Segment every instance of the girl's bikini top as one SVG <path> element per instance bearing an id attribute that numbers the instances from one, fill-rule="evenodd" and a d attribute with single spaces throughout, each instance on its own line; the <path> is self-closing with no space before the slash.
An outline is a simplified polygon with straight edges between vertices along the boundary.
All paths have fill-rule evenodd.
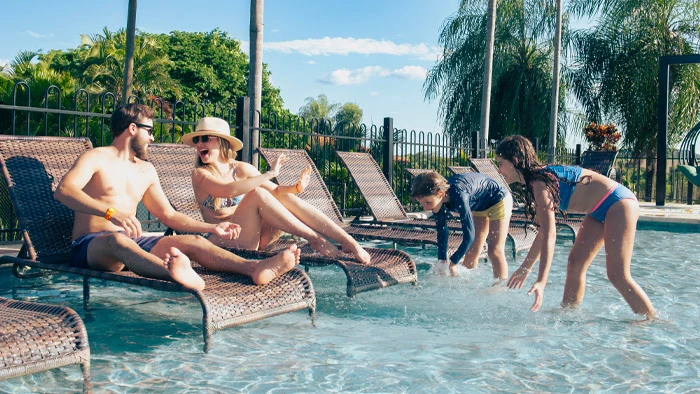
<path id="1" fill-rule="evenodd" d="M 571 197 L 573 194 L 577 184 L 580 180 L 582 171 L 582 167 L 573 166 L 551 165 L 543 167 L 542 171 L 546 171 L 554 174 L 559 179 L 559 192 L 560 200 L 559 209 L 563 211 L 567 211 Z"/>
<path id="2" fill-rule="evenodd" d="M 225 198 L 221 198 L 221 205 L 218 209 L 221 209 L 238 205 L 242 201 L 243 195 L 238 196 Z M 209 208 L 216 211 L 217 210 L 214 203 L 214 198 L 209 194 L 206 199 L 198 205 Z M 237 180 L 236 173 L 236 167 L 234 164 L 233 168 L 233 172 L 232 176 L 234 180 Z"/>

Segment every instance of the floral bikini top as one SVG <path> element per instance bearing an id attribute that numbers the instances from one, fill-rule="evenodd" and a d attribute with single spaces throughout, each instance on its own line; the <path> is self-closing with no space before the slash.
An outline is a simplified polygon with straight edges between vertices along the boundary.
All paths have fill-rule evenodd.
<path id="1" fill-rule="evenodd" d="M 236 206 L 242 201 L 243 195 L 238 196 L 225 198 L 221 198 L 221 207 L 217 209 L 219 209 Z M 216 211 L 217 210 L 214 203 L 214 198 L 209 194 L 206 199 L 201 203 L 198 204 Z M 233 169 L 233 173 L 232 175 L 234 180 L 237 180 L 236 173 L 236 167 L 234 164 Z"/>

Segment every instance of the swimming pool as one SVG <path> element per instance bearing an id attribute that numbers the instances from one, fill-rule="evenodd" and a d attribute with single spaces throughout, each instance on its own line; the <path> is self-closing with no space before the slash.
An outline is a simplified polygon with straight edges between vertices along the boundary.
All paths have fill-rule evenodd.
<path id="1" fill-rule="evenodd" d="M 410 392 L 423 393 L 482 392 L 647 391 L 691 392 L 700 386 L 700 334 L 697 323 L 700 313 L 700 269 L 696 252 L 700 235 L 644 230 L 637 235 L 632 271 L 658 310 L 659 319 L 649 324 L 634 314 L 606 278 L 603 253 L 599 253 L 588 273 L 587 295 L 582 306 L 572 310 L 559 308 L 567 254 L 572 242 L 560 237 L 542 311 L 535 313 L 529 311 L 532 299 L 525 288 L 517 291 L 491 287 L 491 265 L 483 264 L 463 278 L 440 277 L 429 274 L 427 265 L 434 261 L 435 249 L 405 248 L 420 266 L 418 286 L 403 285 L 361 294 L 352 299 L 345 297 L 345 274 L 333 267 L 314 268 L 310 272 L 317 294 L 318 309 L 315 328 L 305 312 L 291 313 L 214 333 L 211 353 L 202 354 L 201 309 L 190 297 L 94 280 L 90 312 L 82 311 L 80 279 L 69 276 L 20 280 L 12 277 L 10 268 L 0 268 L 0 295 L 31 301 L 60 302 L 78 311 L 85 321 L 91 346 L 94 392 L 359 392 Z M 0 392 L 74 392 L 82 390 L 80 368 L 72 366 L 0 382 Z"/>

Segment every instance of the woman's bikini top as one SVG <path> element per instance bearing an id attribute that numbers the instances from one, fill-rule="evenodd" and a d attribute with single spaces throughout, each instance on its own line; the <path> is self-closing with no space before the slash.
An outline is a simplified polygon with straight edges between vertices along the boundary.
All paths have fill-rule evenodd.
<path id="1" fill-rule="evenodd" d="M 575 166 L 549 165 L 551 166 L 545 166 L 542 171 L 546 171 L 554 174 L 559 179 L 559 194 L 560 198 L 559 209 L 563 211 L 567 210 L 572 196 L 576 187 L 577 183 L 585 181 L 585 179 L 581 179 L 582 168 Z"/>
<path id="2" fill-rule="evenodd" d="M 242 201 L 243 195 L 238 196 L 225 198 L 221 198 L 221 205 L 218 209 L 221 209 L 238 205 Z M 216 211 L 217 210 L 214 203 L 214 198 L 209 194 L 204 201 L 198 204 Z M 232 175 L 233 179 L 237 181 L 236 171 L 236 167 L 234 164 L 233 169 L 233 173 Z"/>

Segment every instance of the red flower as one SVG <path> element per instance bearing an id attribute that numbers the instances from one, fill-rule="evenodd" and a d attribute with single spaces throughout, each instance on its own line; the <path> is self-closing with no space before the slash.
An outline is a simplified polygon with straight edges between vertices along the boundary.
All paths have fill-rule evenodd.
<path id="1" fill-rule="evenodd" d="M 616 143 L 621 139 L 621 135 L 614 124 L 600 125 L 592 122 L 584 128 L 586 141 L 590 144 L 589 149 L 596 150 L 617 150 Z"/>

